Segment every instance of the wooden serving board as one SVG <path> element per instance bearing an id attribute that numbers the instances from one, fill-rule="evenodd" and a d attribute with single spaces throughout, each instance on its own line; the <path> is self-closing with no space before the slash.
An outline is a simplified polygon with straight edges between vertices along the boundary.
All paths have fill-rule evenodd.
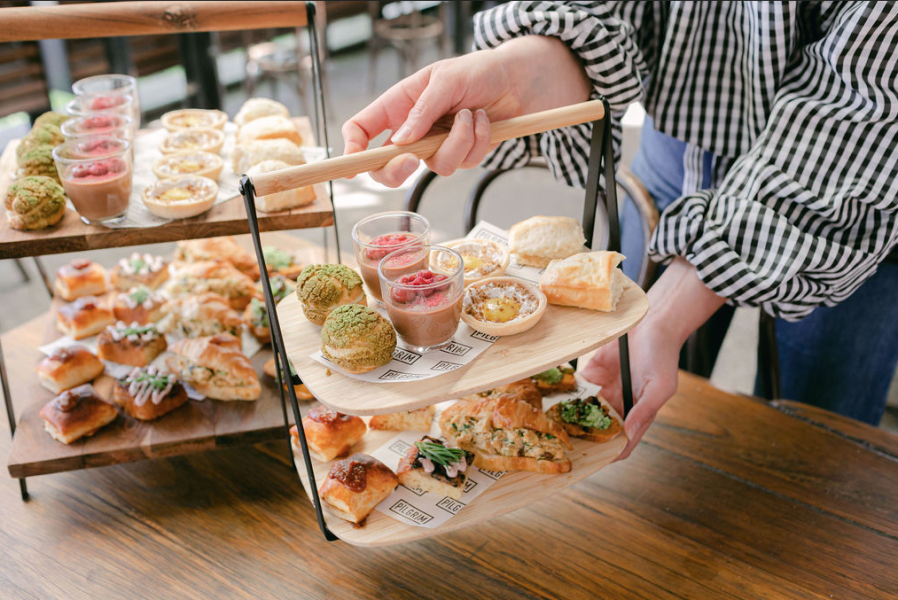
<path id="1" fill-rule="evenodd" d="M 484 492 L 442 525 L 435 528 L 428 528 L 408 525 L 375 510 L 368 517 L 360 528 L 324 510 L 327 527 L 343 541 L 356 546 L 385 546 L 410 542 L 460 529 L 528 506 L 588 477 L 609 464 L 617 457 L 628 443 L 624 432 L 610 442 L 598 444 L 571 437 L 573 450 L 567 452 L 574 466 L 568 474 L 550 475 L 522 471 L 508 472 Z M 370 430 L 352 449 L 353 453 L 360 452 L 369 454 L 394 437 L 399 432 Z M 306 492 L 311 494 L 300 447 L 293 443 L 294 462 Z M 323 484 L 332 463 L 324 463 L 311 459 L 318 488 Z"/>
<path id="2" fill-rule="evenodd" d="M 75 211 L 67 210 L 61 223 L 50 228 L 37 231 L 22 231 L 11 229 L 5 219 L 0 219 L 0 259 L 82 251 L 96 249 L 175 241 L 189 239 L 249 233 L 248 223 L 242 199 L 237 199 L 239 191 L 234 189 L 235 199 L 220 203 L 198 217 L 173 221 L 159 227 L 115 229 L 84 224 Z M 291 210 L 274 213 L 258 213 L 259 231 L 271 231 L 331 226 L 334 222 L 326 186 L 320 184 L 315 186 L 316 198 L 311 204 Z M 0 197 L 5 197 L 5 190 L 13 180 L 16 167 L 15 150 L 19 142 L 15 140 L 10 142 L 0 157 Z M 294 118 L 306 145 L 315 145 L 310 123 L 307 117 Z"/>
<path id="3" fill-rule="evenodd" d="M 295 295 L 286 298 L 278 305 L 278 313 L 288 355 L 298 374 L 318 400 L 336 410 L 347 414 L 370 415 L 416 409 L 449 399 L 457 398 L 518 380 L 581 356 L 626 333 L 642 319 L 648 308 L 647 295 L 635 284 L 629 280 L 615 312 L 606 313 L 576 308 L 549 305 L 538 324 L 524 333 L 501 338 L 468 365 L 428 380 L 373 384 L 351 378 L 330 370 L 309 357 L 321 348 L 320 328 L 307 320 Z"/>

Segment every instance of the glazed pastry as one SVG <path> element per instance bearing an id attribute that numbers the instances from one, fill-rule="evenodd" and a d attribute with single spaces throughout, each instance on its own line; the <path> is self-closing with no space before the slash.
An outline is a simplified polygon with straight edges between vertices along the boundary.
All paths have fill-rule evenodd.
<path id="1" fill-rule="evenodd" d="M 452 498 L 457 500 L 461 499 L 467 479 L 466 472 L 474 460 L 474 453 L 462 449 L 450 447 L 442 440 L 428 436 L 424 437 L 412 445 L 400 462 L 397 471 L 399 483 L 412 490 L 419 490 L 425 492 L 433 492 L 440 496 Z"/>
<path id="2" fill-rule="evenodd" d="M 263 196 L 255 196 L 255 205 L 257 210 L 263 212 L 276 212 L 304 206 L 313 202 L 317 197 L 313 186 L 305 186 L 278 192 Z M 267 173 L 291 167 L 288 163 L 278 160 L 266 160 L 253 166 L 247 170 L 246 174 L 252 177 L 258 174 Z"/>
<path id="3" fill-rule="evenodd" d="M 104 372 L 104 365 L 99 359 L 83 346 L 70 346 L 55 350 L 52 354 L 42 359 L 35 368 L 40 384 L 47 389 L 56 394 L 91 381 Z"/>
<path id="4" fill-rule="evenodd" d="M 529 330 L 540 320 L 545 310 L 547 302 L 545 296 L 536 285 L 514 277 L 502 276 L 480 280 L 466 287 L 462 303 L 461 319 L 476 330 L 489 335 L 504 336 L 517 334 Z"/>
<path id="5" fill-rule="evenodd" d="M 322 346 L 321 350 L 325 358 L 349 373 L 364 373 L 389 363 L 396 346 L 396 333 L 391 323 L 375 310 L 356 304 L 340 306 L 329 314 L 323 325 L 321 332 Z"/>
<path id="6" fill-rule="evenodd" d="M 218 184 L 210 178 L 191 175 L 173 179 L 158 181 L 144 189 L 142 197 L 145 206 L 150 213 L 161 218 L 172 219 L 181 219 L 195 217 L 211 209 L 215 202 L 219 189 Z"/>
<path id="7" fill-rule="evenodd" d="M 276 101 L 265 98 L 251 98 L 244 103 L 234 118 L 234 123 L 239 127 L 259 118 L 269 116 L 276 116 L 289 117 L 290 113 L 286 106 Z"/>
<path id="8" fill-rule="evenodd" d="M 257 294 L 253 280 L 241 272 L 230 263 L 223 260 L 177 264 L 175 273 L 164 288 L 171 298 L 180 298 L 184 296 L 209 292 L 215 293 L 227 298 L 230 306 L 236 310 L 243 310 Z"/>
<path id="9" fill-rule="evenodd" d="M 320 462 L 328 462 L 336 458 L 347 455 L 350 451 L 352 446 L 362 438 L 368 430 L 362 418 L 336 412 L 326 406 L 320 405 L 310 410 L 302 422 L 303 427 L 311 456 Z M 294 426 L 290 433 L 295 439 L 298 435 Z"/>
<path id="10" fill-rule="evenodd" d="M 178 242 L 175 252 L 175 261 L 192 262 L 224 260 L 230 263 L 241 272 L 255 280 L 259 280 L 259 268 L 255 255 L 241 246 L 230 236 L 192 240 Z"/>
<path id="11" fill-rule="evenodd" d="M 163 316 L 158 324 L 159 330 L 170 334 L 175 334 L 188 338 L 211 336 L 220 333 L 230 333 L 239 339 L 242 329 L 242 321 L 239 314 L 231 308 L 227 299 L 217 294 L 207 292 L 172 300 L 165 304 L 163 308 Z"/>
<path id="12" fill-rule="evenodd" d="M 551 407 L 546 413 L 549 418 L 560 424 L 569 435 L 600 443 L 610 441 L 619 435 L 623 429 L 618 416 L 610 408 L 604 399 L 594 396 L 583 399 L 579 398 L 563 401 Z"/>
<path id="13" fill-rule="evenodd" d="M 167 155 L 156 161 L 153 167 L 154 174 L 160 179 L 166 180 L 171 179 L 177 179 L 185 175 L 191 175 L 205 177 L 217 182 L 220 176 L 223 165 L 223 160 L 219 155 L 207 152 L 196 152 L 194 153 L 183 153 Z"/>
<path id="14" fill-rule="evenodd" d="M 204 128 L 182 130 L 169 134 L 158 148 L 164 154 L 170 154 L 184 152 L 207 152 L 215 154 L 219 153 L 224 141 L 224 134 L 219 129 Z"/>
<path id="15" fill-rule="evenodd" d="M 167 366 L 183 381 L 208 398 L 219 400 L 235 400 L 248 401 L 257 400 L 261 395 L 261 387 L 257 375 L 248 358 L 240 351 L 240 341 L 231 334 L 218 334 L 214 336 L 181 340 L 171 344 L 170 351 L 175 355 L 167 359 Z"/>
<path id="16" fill-rule="evenodd" d="M 100 335 L 98 339 L 98 358 L 121 364 L 141 367 L 147 365 L 168 348 L 165 336 L 151 324 L 142 326 L 135 323 L 128 325 L 120 321 L 113 325 L 108 326 Z"/>
<path id="17" fill-rule="evenodd" d="M 112 284 L 117 290 L 127 291 L 135 287 L 142 286 L 152 289 L 156 289 L 169 278 L 168 264 L 162 257 L 134 252 L 130 257 L 120 259 L 112 272 L 111 279 Z"/>
<path id="18" fill-rule="evenodd" d="M 540 278 L 540 289 L 545 293 L 549 303 L 557 305 L 571 306 L 607 312 L 615 310 L 623 289 L 626 278 L 621 270 L 617 267 L 625 257 L 617 252 L 600 251 L 576 254 L 566 259 L 552 261 Z"/>
<path id="19" fill-rule="evenodd" d="M 530 380 L 537 388 L 540 392 L 542 396 L 549 396 L 557 393 L 577 391 L 578 384 L 574 375 L 575 371 L 571 366 L 561 365 L 531 376 Z"/>
<path id="20" fill-rule="evenodd" d="M 509 231 L 508 247 L 517 262 L 524 265 L 545 268 L 551 260 L 566 258 L 584 250 L 585 239 L 582 228 L 577 220 L 569 217 L 557 217 L 537 216 L 515 224 Z"/>
<path id="21" fill-rule="evenodd" d="M 25 152 L 19 161 L 19 168 L 16 174 L 19 178 L 27 176 L 45 176 L 50 178 L 59 183 L 61 183 L 52 154 L 54 146 L 42 145 Z"/>
<path id="22" fill-rule="evenodd" d="M 310 401 L 315 399 L 305 384 L 302 383 L 294 385 L 294 392 L 297 398 L 297 400 Z M 264 363 L 263 368 L 264 373 L 277 381 L 277 376 L 275 370 L 275 361 L 273 357 Z M 295 376 L 295 372 L 291 364 L 290 367 L 290 373 Z M 284 383 L 284 388 L 286 391 L 286 383 Z"/>
<path id="23" fill-rule="evenodd" d="M 303 140 L 296 126 L 289 118 L 278 115 L 272 115 L 255 119 L 241 126 L 236 137 L 236 144 L 240 146 L 252 141 L 270 139 L 286 139 L 298 145 L 302 145 Z"/>
<path id="24" fill-rule="evenodd" d="M 398 484 L 398 478 L 391 470 L 378 460 L 365 454 L 358 453 L 334 463 L 319 491 L 322 502 L 327 509 L 341 518 L 358 525 L 362 523 L 380 502 L 390 495 Z"/>
<path id="25" fill-rule="evenodd" d="M 118 414 L 115 406 L 105 401 L 99 396 L 91 385 L 85 384 L 64 392 L 45 405 L 40 411 L 40 415 L 44 421 L 44 428 L 53 438 L 65 444 L 69 444 L 81 438 L 95 434 L 99 429 L 115 420 Z"/>
<path id="26" fill-rule="evenodd" d="M 54 286 L 57 296 L 66 301 L 70 302 L 85 296 L 98 296 L 106 293 L 107 289 L 106 272 L 102 266 L 87 259 L 76 259 L 58 269 Z"/>
<path id="27" fill-rule="evenodd" d="M 416 431 L 428 432 L 430 431 L 436 408 L 432 405 L 427 407 L 420 409 L 395 413 L 381 414 L 372 416 L 368 424 L 371 430 L 377 430 Z"/>
<path id="28" fill-rule="evenodd" d="M 7 189 L 4 205 L 6 209 L 6 217 L 10 227 L 19 230 L 37 230 L 46 228 L 56 224 L 63 219 L 65 211 L 65 192 L 61 185 L 49 177 L 37 176 L 27 176 L 13 182 Z"/>
<path id="29" fill-rule="evenodd" d="M 90 337 L 99 333 L 109 325 L 115 322 L 112 310 L 101 304 L 97 297 L 88 296 L 79 298 L 73 302 L 62 306 L 57 311 L 57 329 L 62 333 L 68 335 L 76 340 Z"/>
<path id="30" fill-rule="evenodd" d="M 157 322 L 163 315 L 163 306 L 165 302 L 163 297 L 144 286 L 140 286 L 131 289 L 127 292 L 117 294 L 113 303 L 113 314 L 116 320 L 140 325 L 144 325 Z"/>
<path id="31" fill-rule="evenodd" d="M 208 128 L 222 130 L 228 119 L 227 114 L 219 110 L 191 109 L 182 109 L 163 114 L 161 120 L 164 127 L 170 132 L 175 132 L 192 129 L 204 129 Z"/>
<path id="32" fill-rule="evenodd" d="M 267 269 L 269 273 L 278 273 L 291 280 L 295 281 L 299 276 L 302 271 L 303 267 L 290 252 L 282 250 L 272 246 L 263 246 L 263 254 Z"/>
<path id="33" fill-rule="evenodd" d="M 292 166 L 305 164 L 305 158 L 301 147 L 288 139 L 279 138 L 275 139 L 255 140 L 235 147 L 232 154 L 234 172 L 239 174 L 246 173 L 250 168 L 267 160 L 278 160 Z"/>
<path id="34" fill-rule="evenodd" d="M 507 247 L 492 240 L 474 239 L 461 239 L 439 244 L 454 250 L 462 256 L 464 264 L 464 282 L 466 286 L 471 283 L 487 277 L 504 275 L 509 262 L 509 252 Z M 442 264 L 448 257 L 447 253 L 439 253 L 433 252 L 431 256 L 431 268 L 443 272 L 451 272 L 456 267 L 446 264 Z"/>
<path id="35" fill-rule="evenodd" d="M 366 305 L 367 302 L 360 275 L 348 267 L 337 264 L 317 264 L 305 266 L 297 280 L 296 293 L 307 319 L 317 325 L 322 325 L 331 311 L 340 306 L 352 304 Z"/>
<path id="36" fill-rule="evenodd" d="M 145 368 L 135 368 L 125 377 L 117 381 L 113 394 L 113 401 L 133 418 L 145 421 L 156 419 L 184 405 L 190 399 L 184 387 L 175 375 L 163 369 L 150 366 Z"/>

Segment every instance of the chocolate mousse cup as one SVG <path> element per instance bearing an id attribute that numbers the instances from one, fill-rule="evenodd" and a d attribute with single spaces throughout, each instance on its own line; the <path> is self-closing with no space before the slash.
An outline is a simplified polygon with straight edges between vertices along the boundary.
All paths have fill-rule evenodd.
<path id="1" fill-rule="evenodd" d="M 396 250 L 383 258 L 378 267 L 378 272 L 382 295 L 389 318 L 405 346 L 414 352 L 423 353 L 444 348 L 450 344 L 459 324 L 464 290 L 464 259 L 454 250 L 440 246 L 419 246 Z M 404 273 L 391 272 L 390 266 L 393 261 L 406 265 L 418 265 L 424 268 Z M 445 265 L 443 269 L 430 268 L 438 264 Z"/>
<path id="2" fill-rule="evenodd" d="M 360 272 L 371 297 L 382 304 L 381 289 L 378 273 L 379 262 L 389 253 L 400 249 L 427 246 L 430 242 L 430 224 L 424 217 L 416 213 L 404 211 L 390 211 L 372 215 L 358 222 L 352 229 L 352 235 L 356 258 Z M 411 256 L 397 259 L 393 265 L 387 268 L 387 276 L 397 276 L 420 270 L 426 267 L 424 259 L 415 254 L 413 259 Z M 412 261 L 403 265 L 402 260 Z"/>
<path id="3" fill-rule="evenodd" d="M 139 129 L 141 117 L 136 79 L 132 76 L 120 74 L 104 74 L 89 77 L 79 80 L 72 85 L 72 90 L 76 96 L 89 95 L 102 95 L 111 92 L 122 93 L 130 95 L 132 99 L 132 111 L 131 116 L 134 130 Z"/>
<path id="4" fill-rule="evenodd" d="M 71 140 L 54 148 L 53 157 L 66 194 L 85 223 L 90 224 L 109 224 L 121 220 L 128 208 L 132 187 L 132 163 L 131 146 L 129 141 L 111 137 L 93 137 Z"/>

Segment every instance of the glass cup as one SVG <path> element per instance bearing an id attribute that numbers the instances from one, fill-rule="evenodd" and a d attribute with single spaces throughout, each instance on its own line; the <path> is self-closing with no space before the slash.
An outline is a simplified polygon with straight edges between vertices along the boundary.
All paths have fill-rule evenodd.
<path id="1" fill-rule="evenodd" d="M 382 303 L 380 282 L 378 276 L 378 265 L 385 256 L 395 250 L 411 247 L 419 248 L 430 244 L 430 223 L 422 216 L 408 211 L 390 211 L 372 215 L 361 220 L 351 229 L 356 259 L 363 279 L 372 298 Z M 395 272 L 388 268 L 387 275 L 391 275 Z M 410 265 L 416 270 L 425 267 Z M 403 274 L 408 271 L 400 269 Z"/>
<path id="2" fill-rule="evenodd" d="M 464 290 L 464 265 L 462 256 L 452 249 L 440 246 L 428 246 L 418 245 L 395 250 L 383 258 L 377 268 L 383 300 L 389 317 L 397 333 L 409 349 L 421 353 L 444 348 L 450 344 L 459 324 Z"/>
<path id="3" fill-rule="evenodd" d="M 120 92 L 106 92 L 108 93 L 88 94 L 77 96 L 66 105 L 66 112 L 75 117 L 93 117 L 107 115 L 111 113 L 118 114 L 131 118 L 132 138 L 137 130 L 137 125 L 134 120 L 133 96 Z"/>
<path id="4" fill-rule="evenodd" d="M 90 224 L 103 224 L 120 220 L 128 209 L 132 186 L 132 159 L 130 141 L 107 136 L 70 140 L 54 148 L 53 155 L 57 170 L 66 194 L 85 223 Z"/>
<path id="5" fill-rule="evenodd" d="M 132 99 L 132 112 L 131 116 L 135 131 L 139 129 L 141 117 L 137 87 L 137 82 L 135 78 L 127 75 L 115 74 L 107 74 L 88 77 L 75 82 L 72 87 L 74 94 L 78 96 L 111 92 L 120 92 L 130 95 Z"/>
<path id="6" fill-rule="evenodd" d="M 63 136 L 67 140 L 99 136 L 109 136 L 132 141 L 132 120 L 130 116 L 111 111 L 102 111 L 88 116 L 74 117 L 67 120 L 60 127 Z"/>

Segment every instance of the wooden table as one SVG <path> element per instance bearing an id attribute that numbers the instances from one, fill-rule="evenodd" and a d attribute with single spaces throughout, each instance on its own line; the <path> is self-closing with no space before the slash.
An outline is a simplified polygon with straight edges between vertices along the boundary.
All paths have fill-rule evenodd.
<path id="1" fill-rule="evenodd" d="M 373 550 L 322 541 L 312 510 L 286 457 L 286 442 L 40 477 L 31 480 L 32 501 L 22 504 L 14 480 L 0 479 L 1 598 L 569 598 L 895 598 L 898 578 L 898 441 L 886 433 L 823 412 L 786 403 L 776 406 L 720 392 L 701 379 L 682 374 L 679 394 L 668 403 L 634 454 L 558 495 L 480 526 L 404 546 Z M 6 432 L 0 432 L 2 453 L 10 449 Z"/>

